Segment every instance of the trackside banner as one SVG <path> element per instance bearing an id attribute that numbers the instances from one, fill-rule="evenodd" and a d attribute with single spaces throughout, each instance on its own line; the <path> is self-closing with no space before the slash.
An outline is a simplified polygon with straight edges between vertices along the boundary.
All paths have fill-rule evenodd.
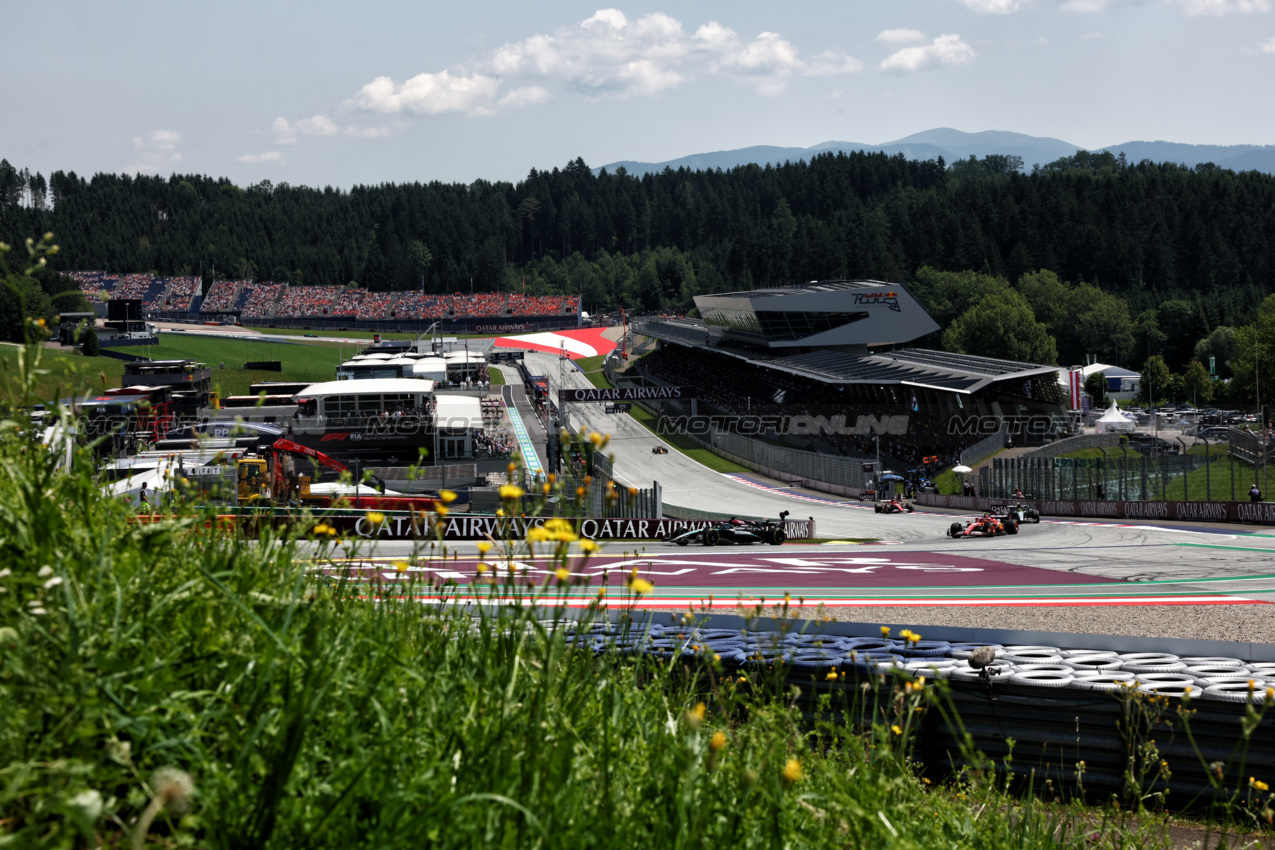
<path id="1" fill-rule="evenodd" d="M 915 500 L 920 505 L 982 511 L 1012 502 L 1023 501 L 1038 510 L 1042 516 L 1079 517 L 1114 520 L 1164 520 L 1238 522 L 1265 525 L 1275 525 L 1275 503 L 1226 501 L 1122 501 L 1020 500 L 926 494 L 919 494 Z"/>
<path id="2" fill-rule="evenodd" d="M 663 519 L 597 519 L 583 519 L 578 527 L 581 537 L 598 541 L 617 540 L 634 540 L 657 541 L 686 529 L 696 529 L 714 524 L 715 521 Z M 444 541 L 468 541 L 488 539 L 525 539 L 530 529 L 544 524 L 549 517 L 501 518 L 486 516 L 463 516 L 444 519 L 443 537 Z M 414 528 L 411 516 L 389 516 L 378 526 L 370 522 L 365 514 L 323 518 L 324 522 L 342 534 L 371 539 L 411 539 L 423 536 L 419 521 Z M 810 539 L 814 537 L 815 523 L 811 520 L 785 520 L 785 533 L 791 539 Z"/>
<path id="3" fill-rule="evenodd" d="M 633 387 L 611 388 L 559 389 L 559 404 L 574 402 L 603 402 L 684 399 L 690 399 L 698 397 L 696 387 L 686 386 L 676 387 Z"/>

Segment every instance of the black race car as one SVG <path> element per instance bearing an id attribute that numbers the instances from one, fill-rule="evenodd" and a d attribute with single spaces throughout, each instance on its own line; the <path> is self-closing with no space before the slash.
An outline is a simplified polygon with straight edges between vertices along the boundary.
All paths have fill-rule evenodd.
<path id="1" fill-rule="evenodd" d="M 874 512 L 888 514 L 905 512 L 910 513 L 914 511 L 913 505 L 896 496 L 887 501 L 877 502 L 874 506 Z"/>
<path id="2" fill-rule="evenodd" d="M 1022 502 L 1010 504 L 992 506 L 991 511 L 993 515 L 999 518 L 1011 517 L 1018 523 L 1040 523 L 1040 515 L 1038 511 L 1027 504 Z"/>
<path id="3" fill-rule="evenodd" d="M 766 543 L 773 545 L 782 545 L 786 540 L 784 521 L 788 512 L 781 512 L 779 521 L 770 520 L 746 521 L 733 518 L 729 520 L 714 523 L 697 529 L 688 529 L 672 535 L 666 540 L 682 547 L 695 542 L 709 547 L 726 543 L 737 544 Z"/>
<path id="4" fill-rule="evenodd" d="M 668 448 L 664 446 L 657 446 L 652 449 L 653 454 L 668 454 Z"/>
<path id="5" fill-rule="evenodd" d="M 991 537 L 1007 534 L 1013 535 L 1018 533 L 1018 523 L 1011 517 L 996 517 L 989 513 L 964 523 L 956 522 L 952 523 L 948 531 L 948 536 L 954 538 Z"/>

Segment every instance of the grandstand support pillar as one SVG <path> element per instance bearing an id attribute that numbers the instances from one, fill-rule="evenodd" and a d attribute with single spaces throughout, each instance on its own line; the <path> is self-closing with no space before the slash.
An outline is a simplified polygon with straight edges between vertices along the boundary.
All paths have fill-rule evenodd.
<path id="1" fill-rule="evenodd" d="M 654 519 L 663 520 L 662 501 L 662 488 L 658 481 L 653 481 L 653 485 L 651 490 L 652 494 L 654 511 Z"/>
<path id="2" fill-rule="evenodd" d="M 698 417 L 697 402 L 697 398 L 693 398 L 690 400 L 691 404 L 691 417 Z"/>

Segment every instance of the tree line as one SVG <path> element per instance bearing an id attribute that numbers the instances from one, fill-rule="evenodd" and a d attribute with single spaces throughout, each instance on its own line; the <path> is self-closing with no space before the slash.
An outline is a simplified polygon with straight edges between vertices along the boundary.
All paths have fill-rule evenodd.
<path id="1" fill-rule="evenodd" d="M 871 278 L 910 284 L 949 333 L 931 344 L 992 354 L 1000 347 L 1068 365 L 1090 355 L 1127 366 L 1159 353 L 1174 370 L 1184 368 L 1198 341 L 1217 329 L 1252 324 L 1275 271 L 1275 176 L 1204 166 L 1189 168 L 1084 152 L 1026 172 L 1007 157 L 970 158 L 952 164 L 861 152 L 818 155 L 808 162 L 707 171 L 672 170 L 636 177 L 622 171 L 594 173 L 581 159 L 509 182 L 379 184 L 342 190 L 263 182 L 242 188 L 221 177 L 99 174 L 89 179 L 59 170 L 46 178 L 0 160 L 0 239 L 11 243 L 51 229 L 62 248 L 53 268 L 286 281 L 296 285 L 355 282 L 372 290 L 525 291 L 532 294 L 582 293 L 588 311 L 688 309 L 693 295 L 827 278 Z M 1028 334 L 1003 344 L 987 332 L 999 324 Z M 1053 341 L 1053 350 L 1026 319 L 1027 311 Z M 935 275 L 955 275 L 941 287 Z"/>

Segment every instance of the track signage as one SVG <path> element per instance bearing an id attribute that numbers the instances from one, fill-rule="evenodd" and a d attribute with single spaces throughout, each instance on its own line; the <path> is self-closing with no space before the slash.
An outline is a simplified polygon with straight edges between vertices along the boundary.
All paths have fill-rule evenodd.
<path id="1" fill-rule="evenodd" d="M 697 390 L 693 387 L 624 387 L 615 388 L 560 389 L 558 395 L 559 404 L 574 402 L 617 402 L 651 400 L 690 399 L 697 398 Z"/>
<path id="2" fill-rule="evenodd" d="M 631 404 L 627 403 L 617 403 L 615 404 L 608 404 L 605 408 L 605 414 L 629 413 L 631 409 Z"/>

